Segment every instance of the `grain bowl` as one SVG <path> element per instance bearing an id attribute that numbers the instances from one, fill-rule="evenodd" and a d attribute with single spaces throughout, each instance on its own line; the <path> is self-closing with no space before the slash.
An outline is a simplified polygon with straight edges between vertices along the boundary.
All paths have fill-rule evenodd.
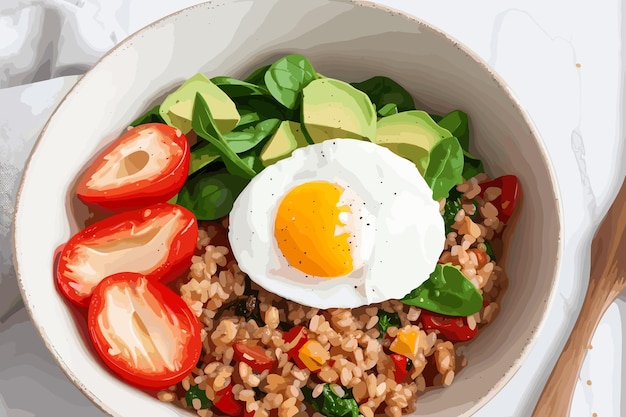
<path id="1" fill-rule="evenodd" d="M 134 34 L 100 60 L 71 90 L 49 120 L 31 156 L 19 194 L 15 224 L 15 257 L 20 287 L 29 312 L 44 341 L 65 373 L 97 406 L 113 416 L 151 415 L 164 416 L 210 415 L 199 395 L 184 396 L 193 387 L 200 386 L 208 394 L 231 385 L 236 400 L 246 403 L 248 414 L 261 406 L 289 416 L 297 415 L 302 396 L 345 395 L 347 386 L 361 405 L 357 414 L 367 415 L 376 411 L 389 415 L 440 416 L 471 415 L 493 397 L 520 367 L 545 317 L 555 286 L 561 251 L 561 219 L 557 189 L 549 160 L 529 118 L 504 83 L 481 60 L 449 36 L 415 18 L 365 2 L 272 0 L 263 2 L 244 1 L 208 2 L 171 15 Z M 171 284 L 202 323 L 204 356 L 178 386 L 158 388 L 147 382 L 142 390 L 126 384 L 104 368 L 96 350 L 89 345 L 90 330 L 82 324 L 81 310 L 65 300 L 56 287 L 51 255 L 73 235 L 108 214 L 88 208 L 75 195 L 82 192 L 77 180 L 107 147 L 136 119 L 164 100 L 194 74 L 246 78 L 250 72 L 288 56 L 306 56 L 322 80 L 335 79 L 354 84 L 376 76 L 388 77 L 403 87 L 414 100 L 414 107 L 435 118 L 459 109 L 471 117 L 468 153 L 483 161 L 486 173 L 470 175 L 455 186 L 458 207 L 449 220 L 454 228 L 446 231 L 439 263 L 459 265 L 486 302 L 464 323 L 480 333 L 471 343 L 454 345 L 438 332 L 425 332 L 421 308 L 382 298 L 349 307 L 321 309 L 299 305 L 255 284 L 252 270 L 241 271 L 227 237 L 228 216 L 198 222 L 198 238 L 186 272 L 176 269 L 178 278 Z M 255 352 L 233 342 L 243 334 L 271 352 L 295 340 L 286 333 L 297 326 L 306 327 L 311 343 L 298 368 L 281 349 L 274 355 L 277 362 L 283 361 L 280 372 L 251 368 L 244 359 Z M 484 242 L 504 230 L 498 219 L 498 199 L 505 187 L 491 185 L 481 190 L 479 185 L 508 174 L 515 175 L 523 192 L 505 230 L 495 264 Z M 412 332 L 422 349 L 405 353 L 415 374 L 407 384 L 393 382 L 393 363 L 384 363 L 383 349 L 402 350 L 380 334 L 395 338 Z M 401 322 L 381 328 L 377 325 L 394 313 Z M 50 262 L 33 261 L 33 249 L 49 255 Z M 415 371 L 420 363 L 435 373 L 428 378 Z M 444 212 L 449 194 L 436 198 Z M 41 222 L 41 205 L 45 205 L 47 221 Z M 336 334 L 343 327 L 355 337 Z M 253 313 L 259 315 L 263 325 L 249 318 Z M 231 303 L 233 315 L 220 310 Z M 347 358 L 335 356 L 339 348 Z"/>

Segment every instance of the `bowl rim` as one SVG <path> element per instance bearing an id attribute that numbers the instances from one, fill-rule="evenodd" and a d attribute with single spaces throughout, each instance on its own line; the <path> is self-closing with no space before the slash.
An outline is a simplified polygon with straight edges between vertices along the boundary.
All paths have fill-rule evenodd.
<path id="1" fill-rule="evenodd" d="M 554 167 L 544 142 L 532 119 L 506 81 L 480 56 L 465 44 L 440 28 L 408 12 L 368 0 L 331 0 L 334 2 L 354 5 L 360 7 L 367 7 L 389 13 L 410 21 L 450 42 L 454 48 L 465 54 L 478 64 L 506 94 L 514 108 L 518 112 L 533 138 L 547 170 L 552 190 L 555 197 L 557 222 L 556 257 L 553 270 L 554 274 L 548 295 L 543 301 L 540 319 L 532 329 L 531 334 L 522 348 L 518 357 L 502 375 L 496 383 L 463 414 L 472 415 L 482 408 L 505 387 L 519 370 L 535 345 L 546 323 L 561 277 L 561 265 L 563 250 L 563 213 L 562 200 Z M 12 219 L 12 257 L 19 290 L 27 312 L 39 336 L 57 364 L 66 376 L 98 409 L 110 416 L 118 416 L 115 412 L 78 379 L 63 360 L 34 316 L 24 284 L 24 278 L 20 273 L 19 263 L 16 251 L 17 220 L 21 215 L 21 196 L 30 168 L 32 157 L 37 151 L 51 122 L 56 116 L 59 109 L 74 91 L 81 88 L 85 76 L 98 68 L 100 63 L 119 50 L 124 48 L 136 38 L 151 30 L 164 24 L 175 17 L 212 4 L 223 4 L 236 3 L 241 0 L 208 0 L 179 10 L 164 16 L 141 28 L 129 35 L 104 54 L 83 74 L 58 103 L 52 112 L 38 136 L 25 164 L 17 194 L 14 213 Z"/>

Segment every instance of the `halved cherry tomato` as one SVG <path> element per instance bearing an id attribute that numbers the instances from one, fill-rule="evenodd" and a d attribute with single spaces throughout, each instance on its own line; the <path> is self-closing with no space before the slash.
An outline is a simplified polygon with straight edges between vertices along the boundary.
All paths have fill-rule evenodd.
<path id="1" fill-rule="evenodd" d="M 77 195 L 85 203 L 94 204 L 113 211 L 118 211 L 142 207 L 161 202 L 165 202 L 176 194 L 181 189 L 187 178 L 190 160 L 190 149 L 186 137 L 177 129 L 161 123 L 150 123 L 131 128 L 124 133 L 101 153 L 97 157 L 81 178 L 77 186 Z"/>
<path id="2" fill-rule="evenodd" d="M 61 292 L 71 301 L 80 306 L 87 306 L 93 289 L 104 277 L 121 272 L 135 272 L 144 274 L 152 278 L 166 281 L 180 275 L 191 263 L 191 258 L 195 250 L 198 233 L 197 221 L 194 215 L 186 209 L 177 205 L 160 203 L 146 208 L 120 213 L 93 224 L 73 236 L 64 247 L 57 267 L 57 285 Z"/>
<path id="3" fill-rule="evenodd" d="M 215 407 L 225 414 L 229 416 L 235 417 L 239 417 L 244 415 L 244 403 L 235 399 L 234 395 L 232 391 L 233 387 L 231 383 L 228 386 L 222 389 L 215 394 L 215 399 L 213 403 Z"/>
<path id="4" fill-rule="evenodd" d="M 438 330 L 443 337 L 450 341 L 466 341 L 471 339 L 477 334 L 477 328 L 475 327 L 472 329 L 468 326 L 467 317 L 460 317 L 437 314 L 427 310 L 422 309 L 421 313 L 419 318 L 425 330 Z"/>
<path id="5" fill-rule="evenodd" d="M 518 198 L 520 192 L 520 188 L 518 178 L 514 175 L 504 175 L 493 180 L 479 184 L 481 188 L 481 196 L 483 196 L 485 191 L 490 187 L 496 187 L 502 190 L 500 195 L 490 202 L 498 209 L 498 219 L 505 223 L 508 221 L 514 210 L 515 204 Z"/>
<path id="6" fill-rule="evenodd" d="M 410 370 L 413 363 L 406 356 L 395 353 L 392 353 L 389 355 L 394 363 L 394 379 L 396 383 L 400 383 L 404 381 Z"/>
<path id="7" fill-rule="evenodd" d="M 267 356 L 264 350 L 258 346 L 249 346 L 242 342 L 238 342 L 233 345 L 234 351 L 234 357 L 237 362 L 244 362 L 250 366 L 256 372 L 260 373 L 266 370 L 270 370 L 277 361 L 273 358 Z"/>
<path id="8" fill-rule="evenodd" d="M 126 381 L 138 387 L 149 389 L 160 389 L 179 383 L 196 365 L 201 353 L 200 322 L 179 295 L 163 284 L 136 273 L 120 273 L 108 277 L 101 281 L 94 291 L 88 310 L 88 326 L 90 338 L 98 354 L 104 362 L 113 372 Z"/>

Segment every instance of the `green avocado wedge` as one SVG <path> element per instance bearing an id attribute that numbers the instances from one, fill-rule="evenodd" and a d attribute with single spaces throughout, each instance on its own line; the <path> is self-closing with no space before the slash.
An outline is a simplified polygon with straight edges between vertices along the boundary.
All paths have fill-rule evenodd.
<path id="1" fill-rule="evenodd" d="M 366 140 L 374 140 L 376 133 L 376 123 L 377 117 L 375 108 L 366 94 L 345 82 L 329 78 L 321 78 L 311 82 L 303 89 L 302 106 L 302 122 L 305 132 L 315 144 L 329 139 L 342 138 L 348 138 Z"/>
<path id="2" fill-rule="evenodd" d="M 265 145 L 261 151 L 260 156 L 260 160 L 264 166 L 269 166 L 282 159 L 289 157 L 295 149 L 309 145 L 303 133 L 299 123 L 291 121 L 283 121 L 274 134 Z"/>
<path id="3" fill-rule="evenodd" d="M 222 134 L 228 133 L 238 124 L 240 117 L 236 107 L 230 97 L 203 74 L 198 73 L 186 81 L 176 90 L 165 98 L 159 109 L 159 114 L 167 124 L 177 128 L 186 134 L 192 129 L 193 109 L 194 102 L 197 92 L 202 96 L 211 110 L 216 126 Z"/>
<path id="4" fill-rule="evenodd" d="M 407 159 L 411 160 L 418 168 L 423 175 L 429 163 L 429 154 L 432 148 L 442 140 L 452 136 L 449 131 L 439 126 L 425 111 L 413 110 L 390 115 L 379 120 L 377 124 L 375 143 L 388 148 L 395 153 L 402 156 Z"/>

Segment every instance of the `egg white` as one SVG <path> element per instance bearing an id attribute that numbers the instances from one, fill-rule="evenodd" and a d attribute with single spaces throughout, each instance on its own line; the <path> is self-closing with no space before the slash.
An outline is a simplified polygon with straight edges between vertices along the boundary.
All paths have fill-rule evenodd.
<path id="1" fill-rule="evenodd" d="M 301 304 L 319 308 L 350 308 L 402 297 L 428 279 L 444 247 L 445 236 L 443 219 L 439 211 L 439 204 L 432 199 L 432 192 L 413 163 L 376 144 L 352 139 L 335 139 L 295 150 L 291 156 L 270 166 L 254 177 L 236 200 L 230 214 L 229 239 L 233 253 L 241 268 L 256 283 L 271 292 Z M 339 205 L 346 204 L 351 205 L 351 214 L 345 227 L 353 232 L 350 241 L 354 270 L 346 276 L 334 278 L 313 277 L 288 264 L 275 240 L 274 227 L 277 210 L 284 195 L 297 186 L 310 181 L 329 181 L 344 188 Z"/>

